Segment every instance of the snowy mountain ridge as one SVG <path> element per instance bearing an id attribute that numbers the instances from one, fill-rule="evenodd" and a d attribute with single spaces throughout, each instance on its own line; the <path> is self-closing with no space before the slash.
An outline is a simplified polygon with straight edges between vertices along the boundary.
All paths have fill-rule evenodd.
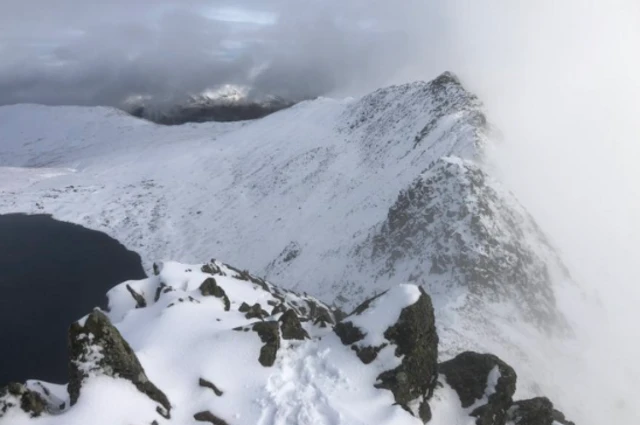
<path id="1" fill-rule="evenodd" d="M 447 358 L 466 350 L 490 352 L 519 367 L 518 398 L 547 394 L 562 403 L 564 389 L 553 386 L 553 371 L 547 367 L 548 359 L 558 355 L 551 342 L 568 330 L 557 303 L 560 295 L 576 290 L 563 264 L 534 221 L 514 197 L 489 175 L 481 161 L 491 132 L 478 97 L 468 92 L 454 75 L 447 72 L 433 81 L 412 83 L 381 89 L 360 99 L 306 101 L 258 120 L 238 123 L 211 123 L 164 127 L 145 122 L 106 108 L 49 108 L 23 105 L 0 108 L 0 173 L 10 177 L 0 183 L 0 212 L 41 212 L 105 232 L 141 254 L 150 273 L 155 259 L 172 259 L 193 264 L 212 254 L 268 279 L 350 310 L 367 298 L 408 282 L 422 286 L 432 296 L 441 342 L 439 349 Z"/>
<path id="2" fill-rule="evenodd" d="M 390 424 L 477 425 L 534 424 L 573 425 L 545 398 L 513 402 L 517 376 L 511 367 L 493 355 L 466 352 L 438 365 L 438 339 L 430 297 L 415 285 L 400 285 L 364 303 L 344 319 L 330 307 L 311 297 L 298 295 L 213 259 L 209 264 L 187 265 L 170 262 L 154 267 L 157 274 L 145 280 L 124 282 L 108 292 L 109 306 L 107 311 L 96 310 L 72 325 L 69 331 L 69 385 L 58 386 L 38 381 L 10 385 L 0 392 L 0 423 L 18 425 L 35 423 L 53 425 L 142 423 L 147 424 L 211 423 L 215 425 L 242 423 L 266 425 L 303 424 Z"/>

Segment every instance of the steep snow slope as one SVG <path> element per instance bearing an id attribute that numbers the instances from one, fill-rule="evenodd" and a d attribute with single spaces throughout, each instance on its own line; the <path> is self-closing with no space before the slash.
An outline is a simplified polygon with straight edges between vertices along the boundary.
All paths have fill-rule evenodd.
<path id="1" fill-rule="evenodd" d="M 479 101 L 447 74 L 433 83 L 417 83 L 380 90 L 358 101 L 319 100 L 308 102 L 248 124 L 206 124 L 164 128 L 145 123 L 107 109 L 55 108 L 21 106 L 0 108 L 2 165 L 11 167 L 42 166 L 60 169 L 65 175 L 37 182 L 18 191 L 2 186 L 3 194 L 0 211 L 46 211 L 58 217 L 108 232 L 141 254 L 149 266 L 150 258 L 176 258 L 193 262 L 217 250 L 233 262 L 289 282 L 300 288 L 322 295 L 320 281 L 333 279 L 331 273 L 342 271 L 351 260 L 344 255 L 367 236 L 362 232 L 384 220 L 396 198 L 423 170 L 440 157 L 453 155 L 469 159 L 477 157 L 484 138 Z M 294 260 L 278 262 L 291 246 L 298 247 Z M 10 186 L 21 177 L 17 173 Z"/>
<path id="2" fill-rule="evenodd" d="M 550 357 L 564 354 L 541 346 L 555 330 L 557 292 L 571 287 L 569 277 L 536 225 L 515 199 L 478 166 L 489 132 L 479 99 L 465 90 L 454 76 L 447 73 L 429 83 L 420 82 L 381 89 L 361 99 L 339 101 L 326 99 L 304 102 L 259 120 L 241 123 L 212 123 L 165 128 L 146 123 L 105 108 L 52 108 L 21 106 L 0 108 L 0 164 L 7 179 L 0 182 L 0 212 L 42 212 L 106 232 L 140 253 L 151 271 L 151 259 L 170 258 L 192 263 L 213 255 L 331 303 L 340 294 L 339 302 L 351 308 L 368 296 L 408 280 L 425 285 L 433 295 L 440 330 L 448 335 L 443 351 L 450 356 L 464 348 L 491 351 L 515 363 L 527 359 L 521 368 L 523 396 L 538 394 L 534 383 L 552 382 L 553 370 L 545 366 Z"/>

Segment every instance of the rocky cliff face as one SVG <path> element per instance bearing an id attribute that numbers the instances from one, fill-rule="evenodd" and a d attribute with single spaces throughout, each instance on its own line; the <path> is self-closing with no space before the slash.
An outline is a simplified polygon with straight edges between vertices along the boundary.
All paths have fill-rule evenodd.
<path id="1" fill-rule="evenodd" d="M 465 300 L 463 307 L 467 312 L 479 309 L 486 303 L 517 302 L 519 314 L 547 329 L 562 326 L 562 316 L 556 307 L 553 282 L 562 279 L 571 279 L 568 272 L 532 218 L 509 193 L 504 190 L 476 163 L 455 157 L 444 157 L 435 162 L 406 189 L 402 191 L 388 213 L 386 219 L 372 229 L 367 239 L 354 250 L 353 255 L 357 260 L 354 267 L 367 272 L 373 281 L 384 280 L 413 282 L 426 286 L 432 294 L 446 298 L 464 294 Z"/>
<path id="2" fill-rule="evenodd" d="M 286 424 L 351 424 L 374 423 L 451 425 L 444 419 L 455 413 L 464 424 L 489 425 L 523 424 L 534 425 L 571 424 L 544 398 L 513 402 L 517 376 L 512 368 L 494 355 L 465 352 L 445 362 L 438 364 L 438 337 L 430 295 L 414 285 L 400 285 L 366 301 L 346 316 L 314 298 L 284 290 L 248 273 L 215 261 L 199 265 L 168 263 L 156 267 L 157 275 L 146 280 L 125 282 L 109 292 L 109 311 L 96 310 L 69 328 L 69 382 L 63 399 L 54 397 L 47 383 L 11 384 L 0 392 L 0 423 L 12 425 L 38 423 L 74 425 L 118 423 L 181 424 L 197 421 L 217 424 L 251 423 Z M 129 402 L 124 403 L 114 388 L 124 392 Z M 447 396 L 453 390 L 458 398 Z"/>

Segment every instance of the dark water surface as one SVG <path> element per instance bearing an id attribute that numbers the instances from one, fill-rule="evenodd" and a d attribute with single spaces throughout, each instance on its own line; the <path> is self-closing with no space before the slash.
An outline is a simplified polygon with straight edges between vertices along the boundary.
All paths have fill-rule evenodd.
<path id="1" fill-rule="evenodd" d="M 116 240 L 101 232 L 90 230 L 78 225 L 57 221 L 48 215 L 0 214 L 0 388 L 10 381 L 23 382 L 27 379 L 38 379 L 58 383 L 67 383 L 67 329 L 72 322 L 89 313 L 94 306 L 104 305 L 105 293 L 116 284 L 126 280 L 145 278 L 139 254 L 128 250 Z"/>

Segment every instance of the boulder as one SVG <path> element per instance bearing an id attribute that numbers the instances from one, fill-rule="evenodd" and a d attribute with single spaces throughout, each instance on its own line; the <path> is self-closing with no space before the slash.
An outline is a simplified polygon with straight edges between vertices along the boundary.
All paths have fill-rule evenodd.
<path id="1" fill-rule="evenodd" d="M 200 291 L 203 296 L 213 296 L 222 299 L 224 306 L 225 311 L 230 311 L 230 301 L 223 288 L 219 286 L 214 278 L 210 277 L 205 280 L 199 287 Z"/>
<path id="2" fill-rule="evenodd" d="M 252 328 L 253 331 L 257 332 L 261 340 L 264 344 L 260 352 L 259 361 L 264 367 L 269 367 L 274 365 L 277 353 L 280 346 L 280 339 L 278 322 L 272 321 L 270 322 L 259 322 L 254 324 Z"/>
<path id="3" fill-rule="evenodd" d="M 551 401 L 545 397 L 539 397 L 530 399 L 518 401 L 514 403 L 508 411 L 508 419 L 518 425 L 553 425 L 555 422 L 564 425 L 575 425 L 573 422 L 567 421 L 563 414 L 555 409 Z"/>
<path id="4" fill-rule="evenodd" d="M 282 338 L 286 340 L 293 340 L 291 339 L 300 340 L 309 339 L 308 333 L 302 328 L 300 320 L 293 310 L 289 309 L 281 316 L 279 320 L 281 328 L 282 334 Z"/>
<path id="5" fill-rule="evenodd" d="M 158 404 L 157 412 L 166 418 L 170 417 L 171 406 L 167 396 L 149 380 L 136 355 L 117 329 L 112 325 L 107 316 L 98 310 L 94 310 L 86 319 L 83 324 L 79 322 L 72 324 L 70 328 L 68 341 L 70 357 L 69 364 L 69 380 L 68 389 L 71 405 L 75 404 L 79 399 L 84 381 L 89 377 L 103 375 L 127 380 L 133 383 L 136 388 Z"/>
<path id="6" fill-rule="evenodd" d="M 472 408 L 471 415 L 476 417 L 476 425 L 505 425 L 508 416 L 507 412 L 512 404 L 512 398 L 516 388 L 516 382 L 517 376 L 514 369 L 494 355 L 471 352 L 463 352 L 454 358 L 440 364 L 439 370 L 445 377 L 447 382 L 457 393 L 461 401 L 463 408 Z"/>

